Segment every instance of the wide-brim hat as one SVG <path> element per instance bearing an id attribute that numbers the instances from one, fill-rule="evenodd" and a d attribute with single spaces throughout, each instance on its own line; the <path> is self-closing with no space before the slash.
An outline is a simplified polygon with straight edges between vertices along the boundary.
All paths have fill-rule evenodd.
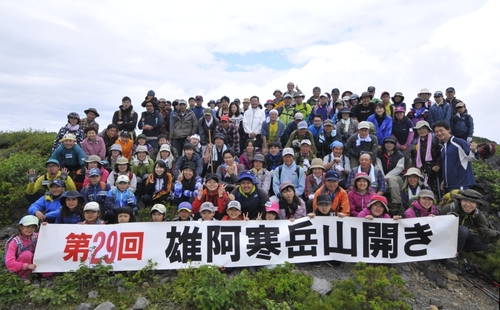
<path id="1" fill-rule="evenodd" d="M 433 132 L 432 131 L 432 130 L 428 122 L 423 120 L 422 120 L 418 122 L 417 122 L 414 128 L 416 130 L 421 129 L 419 128 L 427 127 L 429 131 Z"/>
<path id="2" fill-rule="evenodd" d="M 463 199 L 473 201 L 477 203 L 479 205 L 484 205 L 481 194 L 480 193 L 476 191 L 471 189 L 466 189 L 468 190 L 462 190 L 456 195 L 455 196 L 456 199 L 461 200 Z"/>
<path id="3" fill-rule="evenodd" d="M 320 168 L 324 170 L 325 170 L 323 163 L 324 162 L 320 159 L 322 158 L 313 158 L 311 162 L 311 167 L 310 165 L 309 169 Z"/>
<path id="4" fill-rule="evenodd" d="M 87 114 L 90 112 L 92 112 L 97 116 L 95 117 L 99 117 L 100 116 L 96 109 L 94 108 L 91 108 L 84 110 L 84 113 Z"/>
<path id="5" fill-rule="evenodd" d="M 424 181 L 424 177 L 421 172 L 420 169 L 412 167 L 413 168 L 409 168 L 406 173 L 403 177 L 403 180 L 406 180 L 408 176 L 414 175 L 418 177 L 422 182 Z"/>
<path id="6" fill-rule="evenodd" d="M 343 92 L 341 96 L 343 99 L 345 96 L 349 96 L 350 97 L 353 93 L 352 91 L 348 90 L 347 90 Z M 347 95 L 348 94 L 350 95 Z"/>
<path id="7" fill-rule="evenodd" d="M 396 92 L 391 99 L 392 101 L 396 101 L 393 99 L 397 96 L 401 97 L 401 101 L 404 101 L 404 97 L 405 98 L 402 92 Z"/>

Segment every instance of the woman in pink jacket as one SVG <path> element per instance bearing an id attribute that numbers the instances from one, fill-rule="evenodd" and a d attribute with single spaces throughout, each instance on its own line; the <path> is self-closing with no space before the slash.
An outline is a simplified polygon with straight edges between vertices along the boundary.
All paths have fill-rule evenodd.
<path id="1" fill-rule="evenodd" d="M 358 216 L 359 212 L 366 208 L 371 198 L 376 194 L 371 187 L 371 179 L 365 172 L 360 172 L 356 174 L 352 184 L 353 188 L 348 194 L 349 201 L 350 205 L 350 212 L 351 216 L 356 217 Z"/>

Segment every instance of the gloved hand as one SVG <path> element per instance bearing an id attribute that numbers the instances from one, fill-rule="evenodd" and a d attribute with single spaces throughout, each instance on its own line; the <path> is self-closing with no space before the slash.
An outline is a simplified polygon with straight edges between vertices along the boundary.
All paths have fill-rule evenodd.
<path id="1" fill-rule="evenodd" d="M 200 183 L 196 183 L 195 186 L 195 190 L 198 190 L 204 186 Z"/>
<path id="2" fill-rule="evenodd" d="M 335 165 L 335 170 L 337 170 L 339 172 L 343 172 L 344 170 L 344 168 L 340 165 Z"/>
<path id="3" fill-rule="evenodd" d="M 143 161 L 144 166 L 149 166 L 149 160 L 147 159 Z"/>
<path id="4" fill-rule="evenodd" d="M 294 148 L 300 148 L 300 140 L 296 139 L 297 140 L 293 140 L 292 145 Z"/>
<path id="5" fill-rule="evenodd" d="M 65 181 L 67 179 L 68 175 L 68 174 L 69 173 L 65 172 L 62 171 L 59 177 L 62 181 Z"/>
<path id="6" fill-rule="evenodd" d="M 35 182 L 37 178 L 37 177 L 36 173 L 31 173 L 33 174 L 28 174 L 28 179 L 30 183 L 35 183 Z"/>
<path id="7" fill-rule="evenodd" d="M 188 190 L 184 190 L 183 193 L 184 196 L 188 197 L 192 197 L 192 191 Z"/>
<path id="8" fill-rule="evenodd" d="M 310 167 L 310 163 L 308 159 L 306 157 L 303 162 L 303 166 L 304 168 L 308 168 Z"/>
<path id="9" fill-rule="evenodd" d="M 314 198 L 314 194 L 310 194 L 308 197 L 310 201 L 311 199 L 311 202 Z"/>
<path id="10" fill-rule="evenodd" d="M 467 137 L 467 142 L 470 143 L 472 142 L 472 137 Z"/>
<path id="11" fill-rule="evenodd" d="M 138 166 L 140 162 L 136 157 L 133 157 L 133 162 L 134 166 Z"/>

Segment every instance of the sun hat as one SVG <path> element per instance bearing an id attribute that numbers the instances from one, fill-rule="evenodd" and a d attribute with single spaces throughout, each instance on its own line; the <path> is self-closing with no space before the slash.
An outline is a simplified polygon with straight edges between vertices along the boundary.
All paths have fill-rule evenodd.
<path id="1" fill-rule="evenodd" d="M 484 205 L 481 194 L 480 193 L 476 191 L 471 189 L 466 189 L 468 190 L 463 190 L 459 191 L 458 195 L 454 195 L 456 199 L 461 200 L 463 199 L 475 202 L 479 205 Z"/>
<path id="2" fill-rule="evenodd" d="M 166 207 L 162 204 L 156 204 L 151 208 L 150 213 L 150 215 L 153 211 L 157 211 L 162 214 L 166 214 Z"/>
<path id="3" fill-rule="evenodd" d="M 371 181 L 372 182 L 371 178 L 364 172 L 360 172 L 356 173 L 354 178 L 352 182 L 352 186 L 355 187 L 356 187 L 356 182 L 361 179 L 366 179 L 364 180 L 368 181 L 368 189 L 371 185 Z"/>
<path id="4" fill-rule="evenodd" d="M 88 114 L 89 112 L 93 112 L 96 116 L 97 117 L 99 117 L 100 116 L 96 109 L 94 108 L 89 108 L 83 111 L 85 112 L 83 113 Z"/>
<path id="5" fill-rule="evenodd" d="M 435 197 L 434 193 L 430 190 L 426 189 L 422 189 L 418 194 L 419 199 L 421 197 L 427 197 L 433 199 L 435 199 Z"/>
<path id="6" fill-rule="evenodd" d="M 83 212 L 90 211 L 100 211 L 100 207 L 98 203 L 96 202 L 88 202 L 84 207 Z"/>
<path id="7" fill-rule="evenodd" d="M 383 196 L 378 195 L 374 195 L 370 200 L 370 201 L 366 208 L 370 208 L 371 206 L 377 202 L 381 202 L 383 205 L 387 213 L 388 211 L 389 213 L 389 209 L 387 203 L 387 199 Z"/>
<path id="8" fill-rule="evenodd" d="M 63 137 L 63 138 L 60 139 L 59 142 L 63 142 L 67 140 L 76 141 L 76 136 L 74 134 L 70 133 L 66 133 Z"/>
<path id="9" fill-rule="evenodd" d="M 22 217 L 18 225 L 26 226 L 35 225 L 38 227 L 39 225 L 39 220 L 36 216 L 32 215 L 27 215 L 23 217 Z"/>
<path id="10" fill-rule="evenodd" d="M 320 168 L 324 170 L 325 170 L 323 163 L 324 162 L 320 159 L 322 158 L 313 158 L 311 162 L 311 167 L 310 165 L 309 169 Z"/>

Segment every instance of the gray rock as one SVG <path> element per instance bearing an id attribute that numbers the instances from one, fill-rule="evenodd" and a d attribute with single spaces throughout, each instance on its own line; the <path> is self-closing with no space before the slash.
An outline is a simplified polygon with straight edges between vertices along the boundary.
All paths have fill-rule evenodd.
<path id="1" fill-rule="evenodd" d="M 91 291 L 89 292 L 88 293 L 88 297 L 89 299 L 93 299 L 97 298 L 98 294 L 98 292 L 96 291 Z"/>
<path id="2" fill-rule="evenodd" d="M 446 288 L 447 284 L 446 280 L 443 276 L 436 272 L 429 269 L 426 269 L 423 271 L 426 278 L 430 281 L 432 281 L 436 283 L 438 287 L 442 288 Z"/>
<path id="3" fill-rule="evenodd" d="M 135 302 L 132 308 L 132 309 L 136 310 L 140 310 L 144 309 L 150 304 L 148 300 L 144 297 L 138 297 Z"/>
<path id="4" fill-rule="evenodd" d="M 92 304 L 90 303 L 82 303 L 76 307 L 75 310 L 91 310 L 92 308 Z"/>
<path id="5" fill-rule="evenodd" d="M 120 287 L 117 288 L 117 292 L 121 294 L 123 294 L 127 291 L 126 290 L 125 288 L 120 286 Z"/>
<path id="6" fill-rule="evenodd" d="M 332 286 L 330 282 L 324 279 L 316 278 L 318 277 L 313 277 L 313 283 L 311 287 L 311 289 L 321 295 L 325 295 L 326 294 L 332 290 Z"/>
<path id="7" fill-rule="evenodd" d="M 411 281 L 411 277 L 405 272 L 401 273 L 401 276 L 404 281 L 407 282 Z"/>
<path id="8" fill-rule="evenodd" d="M 94 310 L 116 310 L 116 308 L 114 304 L 108 301 L 109 302 L 105 302 L 97 306 Z"/>
<path id="9" fill-rule="evenodd" d="M 122 280 L 119 280 L 115 281 L 114 285 L 118 287 L 121 286 L 123 286 L 123 281 Z"/>
<path id="10" fill-rule="evenodd" d="M 166 277 L 164 278 L 162 278 L 159 282 L 160 285 L 164 285 L 165 283 L 170 282 L 170 278 Z"/>
<path id="11" fill-rule="evenodd" d="M 411 272 L 411 270 L 408 265 L 402 265 L 401 267 L 404 271 L 408 272 Z"/>
<path id="12" fill-rule="evenodd" d="M 430 305 L 433 305 L 440 309 L 442 309 L 444 307 L 443 303 L 440 299 L 432 297 L 430 299 Z"/>

